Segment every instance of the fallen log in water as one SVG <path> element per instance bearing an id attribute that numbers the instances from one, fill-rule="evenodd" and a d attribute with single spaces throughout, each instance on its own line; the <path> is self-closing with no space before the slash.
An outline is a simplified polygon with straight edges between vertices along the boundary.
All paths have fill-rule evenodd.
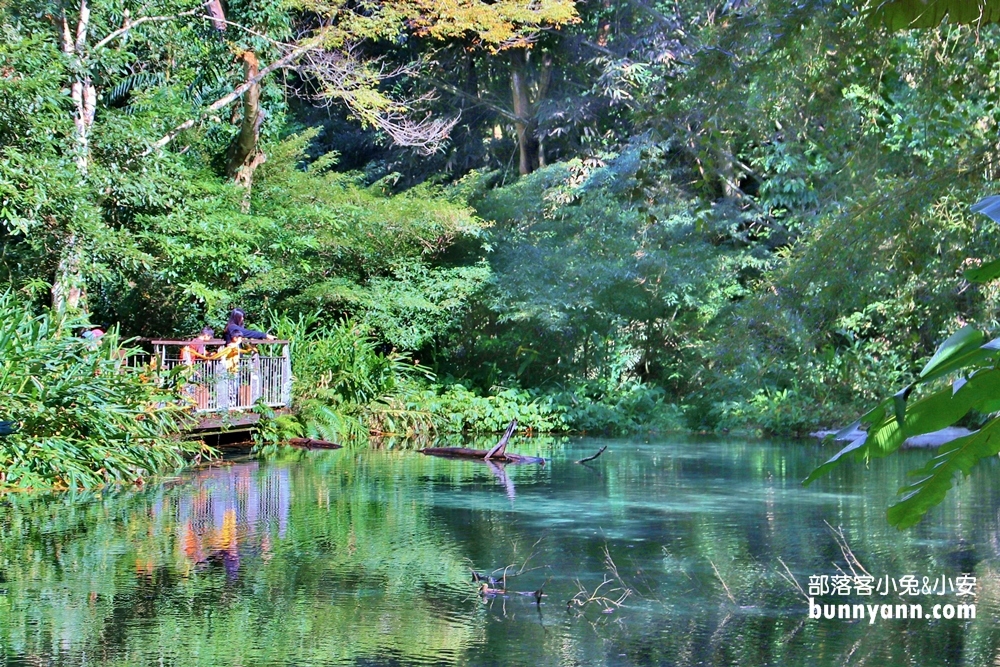
<path id="1" fill-rule="evenodd" d="M 427 448 L 420 450 L 422 454 L 448 458 L 459 458 L 506 464 L 539 464 L 544 465 L 545 459 L 541 457 L 519 455 L 507 453 L 487 459 L 485 457 L 489 450 L 484 450 L 450 447 L 442 447 L 438 448 Z"/>
<path id="2" fill-rule="evenodd" d="M 293 447 L 308 449 L 337 449 L 342 448 L 342 445 L 327 441 L 308 438 L 292 438 L 287 441 L 287 444 Z"/>
<path id="3" fill-rule="evenodd" d="M 544 458 L 507 453 L 505 449 L 511 437 L 516 430 L 517 424 L 516 420 L 511 422 L 503 436 L 496 446 L 488 450 L 451 447 L 433 447 L 420 450 L 423 454 L 442 457 L 470 459 L 496 463 L 519 464 L 537 464 L 544 465 Z"/>

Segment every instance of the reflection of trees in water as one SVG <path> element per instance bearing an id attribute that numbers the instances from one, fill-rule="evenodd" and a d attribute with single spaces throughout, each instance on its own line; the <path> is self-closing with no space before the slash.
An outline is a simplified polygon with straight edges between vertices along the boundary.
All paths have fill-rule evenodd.
<path id="1" fill-rule="evenodd" d="M 899 664 L 908 655 L 928 655 L 926 663 L 991 664 L 1000 645 L 1000 575 L 996 574 L 997 513 L 971 509 L 1000 506 L 1000 487 L 970 479 L 939 509 L 942 519 L 902 535 L 884 524 L 885 496 L 835 494 L 838 488 L 858 489 L 848 469 L 824 491 L 802 491 L 798 449 L 728 446 L 712 457 L 670 457 L 657 448 L 602 459 L 600 474 L 571 462 L 502 471 L 518 495 L 510 500 L 504 478 L 485 465 L 386 452 L 306 453 L 299 463 L 245 464 L 196 472 L 185 483 L 76 503 L 23 496 L 0 501 L 0 591 L 0 664 L 151 664 L 198 665 L 406 663 L 611 664 Z M 868 624 L 808 621 L 799 593 L 776 573 L 781 556 L 804 584 L 809 574 L 829 574 L 843 555 L 822 520 L 845 526 L 852 548 L 868 569 L 894 575 L 973 567 L 981 577 L 980 619 L 970 625 L 885 622 Z M 597 605 L 578 617 L 566 614 L 566 602 L 577 591 L 575 579 L 592 592 L 607 571 L 605 545 L 632 594 L 623 607 L 605 615 Z M 510 595 L 484 599 L 476 594 L 463 559 L 480 569 L 527 562 L 529 570 L 509 583 Z M 898 487 L 898 472 L 881 462 L 861 476 L 889 495 Z M 974 543 L 946 563 L 930 545 L 943 539 L 955 545 L 962 534 Z M 532 598 L 515 594 L 544 586 L 547 596 L 539 607 Z"/>
<path id="2" fill-rule="evenodd" d="M 316 466 L 241 464 L 196 472 L 185 483 L 77 502 L 23 496 L 0 508 L 0 664 L 151 664 L 167 656 L 171 664 L 254 664 L 287 662 L 292 655 L 305 662 L 358 662 L 388 655 L 405 664 L 465 652 L 475 632 L 472 627 L 457 620 L 473 605 L 457 603 L 447 583 L 463 575 L 461 560 L 441 541 L 400 483 L 386 481 L 387 466 L 358 469 L 349 461 L 327 460 Z M 426 587 L 434 582 L 434 591 L 452 603 L 436 609 Z"/>

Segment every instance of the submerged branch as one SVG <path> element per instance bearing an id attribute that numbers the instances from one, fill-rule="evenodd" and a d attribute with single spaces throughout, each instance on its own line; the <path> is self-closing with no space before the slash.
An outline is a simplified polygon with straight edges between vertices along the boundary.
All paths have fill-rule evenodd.
<path id="1" fill-rule="evenodd" d="M 581 464 L 591 461 L 597 458 L 607 449 L 607 444 L 601 447 L 599 451 L 591 456 L 581 459 L 576 461 L 576 463 Z"/>
<path id="2" fill-rule="evenodd" d="M 858 576 L 858 569 L 867 576 L 871 576 L 854 554 L 847 541 L 841 526 L 836 529 L 828 522 L 824 520 L 824 522 L 833 535 L 835 540 L 843 555 L 848 567 L 854 576 Z"/>
<path id="3" fill-rule="evenodd" d="M 736 605 L 738 604 L 732 594 L 729 588 L 723 579 L 713 561 L 709 560 L 710 563 L 717 577 L 721 583 L 728 597 L 733 604 Z"/>
<path id="4" fill-rule="evenodd" d="M 784 567 L 785 572 L 778 571 L 779 576 L 780 576 L 795 587 L 807 602 L 809 597 L 787 565 L 781 558 L 778 558 L 778 562 Z"/>

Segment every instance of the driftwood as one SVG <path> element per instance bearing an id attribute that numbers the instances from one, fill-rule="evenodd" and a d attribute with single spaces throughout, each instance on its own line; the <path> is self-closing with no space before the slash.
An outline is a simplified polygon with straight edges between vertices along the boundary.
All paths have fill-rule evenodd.
<path id="1" fill-rule="evenodd" d="M 342 445 L 327 441 L 308 438 L 292 438 L 287 441 L 288 445 L 295 447 L 307 449 L 337 449 L 342 448 Z"/>
<path id="2" fill-rule="evenodd" d="M 507 453 L 505 449 L 510 439 L 516 430 L 517 424 L 515 419 L 510 424 L 505 433 L 497 445 L 488 450 L 448 447 L 436 447 L 422 449 L 421 453 L 434 456 L 454 458 L 463 458 L 498 463 L 522 464 L 523 463 L 544 465 L 544 458 Z"/>
<path id="3" fill-rule="evenodd" d="M 499 456 L 503 456 L 505 453 L 505 449 L 512 435 L 516 432 L 517 424 L 516 420 L 512 420 L 498 444 L 489 450 L 486 454 L 484 458 L 489 459 Z"/>
<path id="4" fill-rule="evenodd" d="M 581 464 L 591 461 L 597 458 L 607 449 L 607 445 L 603 445 L 598 452 L 593 455 L 576 461 L 576 463 Z"/>

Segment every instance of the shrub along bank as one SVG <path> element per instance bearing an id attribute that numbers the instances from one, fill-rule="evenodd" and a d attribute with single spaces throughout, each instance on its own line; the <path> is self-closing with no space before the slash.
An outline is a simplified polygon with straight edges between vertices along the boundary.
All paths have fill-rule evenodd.
<path id="1" fill-rule="evenodd" d="M 109 333 L 98 343 L 73 335 L 82 322 L 49 314 L 35 315 L 9 293 L 0 295 L 0 417 L 20 423 L 17 432 L 0 439 L 0 486 L 27 489 L 66 489 L 115 484 L 141 484 L 150 476 L 178 468 L 204 450 L 202 444 L 174 438 L 179 426 L 179 391 L 161 386 L 151 374 L 130 364 L 136 352 L 123 346 L 114 331 Z"/>
<path id="2" fill-rule="evenodd" d="M 369 326 L 360 321 L 348 319 L 333 323 L 322 321 L 318 315 L 292 317 L 272 315 L 270 328 L 281 338 L 292 340 L 292 361 L 295 372 L 295 414 L 274 417 L 260 434 L 263 441 L 278 442 L 293 437 L 308 437 L 336 441 L 363 441 L 371 436 L 384 437 L 424 438 L 439 434 L 502 432 L 513 418 L 526 430 L 538 432 L 581 432 L 626 433 L 642 429 L 677 430 L 683 428 L 678 408 L 669 404 L 664 390 L 636 382 L 613 386 L 598 382 L 548 390 L 495 386 L 484 392 L 457 381 L 438 381 L 430 369 L 420 364 L 411 354 L 392 349 L 385 352 Z"/>

